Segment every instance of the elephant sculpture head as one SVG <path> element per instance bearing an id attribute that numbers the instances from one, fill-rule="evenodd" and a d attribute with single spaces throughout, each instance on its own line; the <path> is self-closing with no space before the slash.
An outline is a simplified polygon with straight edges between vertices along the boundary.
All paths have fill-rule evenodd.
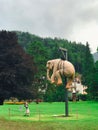
<path id="1" fill-rule="evenodd" d="M 50 82 L 51 80 L 50 73 L 53 69 L 53 64 L 51 60 L 49 61 L 48 61 L 46 65 L 47 71 L 47 78 Z"/>

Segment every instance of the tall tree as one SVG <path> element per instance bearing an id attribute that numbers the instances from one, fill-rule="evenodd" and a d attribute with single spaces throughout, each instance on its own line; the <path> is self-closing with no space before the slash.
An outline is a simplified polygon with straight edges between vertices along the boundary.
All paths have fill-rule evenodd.
<path id="1" fill-rule="evenodd" d="M 93 99 L 98 101 L 98 60 L 95 64 L 95 67 L 93 72 L 92 81 L 92 87 L 90 88 L 92 100 Z"/>
<path id="2" fill-rule="evenodd" d="M 21 46 L 17 43 L 17 37 L 15 33 L 13 32 L 1 31 L 0 34 L 0 104 L 3 104 L 4 99 L 8 98 L 12 96 L 17 97 L 20 99 L 23 98 L 27 98 L 30 94 L 30 96 L 32 95 L 31 86 L 34 76 L 35 70 L 36 70 L 33 62 L 31 57 L 27 54 L 25 52 Z"/>
<path id="3" fill-rule="evenodd" d="M 94 62 L 92 54 L 91 56 L 89 45 L 87 41 L 86 46 L 84 53 L 85 53 L 84 60 L 83 65 L 84 63 L 83 73 L 83 77 L 82 75 L 83 79 L 83 83 L 88 86 L 88 94 L 91 94 L 92 93 L 91 89 L 92 91 L 91 87 L 94 87 L 92 85 L 92 81 L 94 69 Z"/>
<path id="4" fill-rule="evenodd" d="M 28 47 L 27 51 L 30 55 L 34 57 L 34 61 L 36 66 L 37 66 L 37 72 L 35 76 L 35 81 L 33 85 L 37 88 L 36 89 L 37 95 L 38 93 L 38 91 L 41 87 L 43 89 L 45 87 L 46 81 L 46 77 L 45 79 L 46 75 L 46 64 L 48 55 L 47 57 L 48 53 L 46 52 L 48 51 L 44 45 L 43 44 L 43 40 L 35 39 L 37 40 L 32 41 L 30 45 Z M 37 97 L 35 98 L 38 98 L 38 94 Z"/>

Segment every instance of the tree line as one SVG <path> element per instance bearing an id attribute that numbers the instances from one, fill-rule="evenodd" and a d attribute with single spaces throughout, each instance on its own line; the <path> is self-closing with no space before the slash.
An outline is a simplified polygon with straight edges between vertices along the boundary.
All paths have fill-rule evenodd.
<path id="1" fill-rule="evenodd" d="M 98 95 L 98 62 L 94 63 L 94 61 L 89 47 L 89 43 L 86 43 L 86 46 L 81 43 L 72 42 L 65 39 L 55 38 L 42 38 L 38 36 L 30 34 L 31 33 L 25 32 L 16 32 L 0 31 L 0 100 L 2 103 L 4 99 L 7 98 L 14 96 L 18 98 L 19 100 L 24 99 L 30 98 L 33 99 L 38 99 L 39 98 L 44 100 L 45 101 L 63 101 L 64 99 L 64 95 L 63 86 L 57 87 L 56 86 L 49 83 L 46 78 L 46 62 L 51 59 L 59 58 L 63 55 L 59 52 L 59 47 L 67 48 L 68 52 L 68 60 L 74 64 L 76 70 L 76 74 L 81 74 L 82 76 L 82 83 L 88 86 L 88 97 L 92 99 L 97 99 Z"/>
<path id="2" fill-rule="evenodd" d="M 93 54 L 92 56 L 91 52 L 88 41 L 87 43 L 86 41 L 86 45 L 85 45 L 81 43 L 72 42 L 65 39 L 57 38 L 42 38 L 38 36 L 27 33 L 22 32 L 18 32 L 18 40 L 20 45 L 24 48 L 27 53 L 34 57 L 34 60 L 38 69 L 37 75 L 38 79 L 43 79 L 40 77 L 46 77 L 46 63 L 47 61 L 52 59 L 61 58 L 62 56 L 61 52 L 59 51 L 59 47 L 62 47 L 67 49 L 68 51 L 68 60 L 74 64 L 76 72 L 76 75 L 80 74 L 82 77 L 82 82 L 83 84 L 88 86 L 88 97 L 89 99 L 93 99 L 97 98 L 98 86 L 98 80 L 95 78 L 98 78 L 98 70 L 97 72 L 98 64 L 96 63 L 94 63 Z M 41 80 L 42 84 L 48 84 L 48 85 L 45 97 L 44 98 L 43 96 L 44 100 L 51 100 L 55 101 L 64 100 L 64 95 L 63 88 L 62 86 L 58 88 L 50 84 L 49 82 Z M 39 84 L 37 85 L 40 87 L 41 87 Z M 94 96 L 95 94 L 96 96 L 96 97 Z M 96 86 L 95 88 L 93 87 Z M 45 83 L 46 82 L 48 83 Z"/>

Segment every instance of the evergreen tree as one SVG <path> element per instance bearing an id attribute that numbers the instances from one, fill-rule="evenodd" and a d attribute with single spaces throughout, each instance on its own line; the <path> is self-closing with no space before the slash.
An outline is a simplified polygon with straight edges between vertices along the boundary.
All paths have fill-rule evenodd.
<path id="1" fill-rule="evenodd" d="M 3 104 L 4 99 L 11 97 L 11 96 L 16 97 L 20 99 L 29 97 L 29 95 L 32 96 L 31 89 L 29 86 L 31 86 L 33 79 L 35 71 L 35 67 L 33 62 L 31 58 L 28 54 L 26 54 L 22 48 L 17 42 L 17 37 L 15 33 L 14 32 L 10 32 L 2 31 L 0 33 L 0 104 Z"/>
<path id="2" fill-rule="evenodd" d="M 83 61 L 84 65 L 83 72 L 83 77 L 82 75 L 83 79 L 83 84 L 87 85 L 88 87 L 88 94 L 92 95 L 90 94 L 92 93 L 91 89 L 92 85 L 92 81 L 94 69 L 94 61 L 92 56 L 90 50 L 88 42 L 87 41 L 85 51 L 84 52 L 85 54 L 84 59 L 84 63 Z"/>
<path id="3" fill-rule="evenodd" d="M 92 86 L 90 90 L 91 91 L 91 95 L 92 99 L 97 100 L 98 102 L 98 60 L 95 64 L 95 67 L 93 72 L 92 81 Z"/>
<path id="4" fill-rule="evenodd" d="M 37 98 L 39 97 L 39 92 L 38 92 L 40 88 L 42 89 L 46 87 L 46 81 L 47 83 L 46 78 L 46 65 L 47 59 L 48 51 L 43 44 L 43 40 L 38 40 L 38 39 L 34 41 L 28 46 L 28 47 L 27 51 L 30 55 L 34 57 L 34 61 L 37 68 L 37 72 L 35 76 L 35 82 L 33 83 L 36 89 L 37 95 L 36 99 Z"/>

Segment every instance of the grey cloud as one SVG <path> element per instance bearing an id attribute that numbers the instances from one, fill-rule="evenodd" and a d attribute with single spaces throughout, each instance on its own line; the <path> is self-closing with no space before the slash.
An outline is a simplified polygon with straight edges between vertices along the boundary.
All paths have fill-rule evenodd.
<path id="1" fill-rule="evenodd" d="M 98 4 L 97 0 L 0 0 L 0 27 L 1 29 L 18 30 L 23 31 L 27 31 L 34 34 L 42 36 L 59 37 L 67 38 L 71 36 L 69 35 L 73 35 L 73 30 L 77 30 L 77 26 L 83 27 L 83 25 L 90 23 L 88 22 L 96 21 L 97 23 L 98 19 L 98 14 L 97 16 L 98 8 Z"/>

